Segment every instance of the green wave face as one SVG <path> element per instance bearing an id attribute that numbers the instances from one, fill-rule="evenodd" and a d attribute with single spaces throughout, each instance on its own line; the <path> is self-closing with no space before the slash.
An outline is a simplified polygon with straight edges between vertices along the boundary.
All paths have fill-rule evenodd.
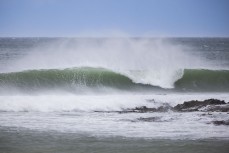
<path id="1" fill-rule="evenodd" d="M 61 69 L 41 70 L 32 70 L 19 72 L 5 73 L 0 74 L 0 87 L 14 87 L 18 89 L 27 90 L 53 89 L 67 89 L 72 90 L 79 87 L 79 88 L 86 87 L 93 88 L 105 86 L 110 87 L 123 89 L 124 88 L 130 88 L 136 85 L 129 79 L 129 78 L 120 74 L 101 68 L 93 68 L 86 67 L 82 68 L 78 68 L 59 70 Z"/>
<path id="2" fill-rule="evenodd" d="M 102 68 L 80 67 L 82 68 L 60 69 L 38 70 L 31 70 L 19 72 L 4 73 L 0 73 L 0 90 L 14 89 L 22 91 L 28 91 L 53 90 L 65 90 L 74 92 L 76 89 L 87 90 L 84 88 L 90 89 L 94 89 L 98 90 L 107 87 L 114 89 L 131 90 L 140 90 L 144 89 L 149 90 L 153 90 L 158 89 L 168 91 L 166 90 L 183 91 L 189 91 L 193 92 L 198 91 L 229 91 L 229 70 L 212 70 L 192 69 L 188 69 L 184 70 L 183 77 L 175 82 L 174 83 L 175 89 L 164 89 L 151 85 L 146 85 L 139 83 L 135 83 L 128 77 L 124 75 Z"/>
<path id="3" fill-rule="evenodd" d="M 175 82 L 175 87 L 177 90 L 190 91 L 229 91 L 229 70 L 213 70 L 195 69 L 188 69 L 184 70 L 184 74 L 183 77 Z"/>

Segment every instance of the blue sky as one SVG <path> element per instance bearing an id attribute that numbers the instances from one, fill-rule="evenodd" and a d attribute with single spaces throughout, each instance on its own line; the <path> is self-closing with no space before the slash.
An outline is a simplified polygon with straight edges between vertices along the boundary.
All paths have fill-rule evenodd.
<path id="1" fill-rule="evenodd" d="M 115 35 L 142 36 L 190 36 L 194 37 L 205 36 L 220 36 L 229 37 L 229 0 L 0 0 L 0 37 L 9 36 L 60 36 L 74 37 L 83 36 L 111 36 Z"/>

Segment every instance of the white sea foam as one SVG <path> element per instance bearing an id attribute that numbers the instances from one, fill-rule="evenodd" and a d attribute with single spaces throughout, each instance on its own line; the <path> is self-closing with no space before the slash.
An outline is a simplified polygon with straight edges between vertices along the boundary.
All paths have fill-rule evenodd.
<path id="1" fill-rule="evenodd" d="M 80 134 L 87 134 L 90 136 L 100 136 L 104 137 L 108 136 L 136 137 L 158 139 L 156 138 L 169 139 L 199 139 L 212 138 L 229 139 L 228 126 L 216 126 L 210 123 L 215 120 L 228 120 L 228 113 L 214 112 L 209 115 L 202 115 L 204 112 L 178 113 L 174 112 L 158 113 L 126 113 L 122 114 L 116 113 L 81 112 L 84 110 L 119 110 L 123 107 L 131 107 L 143 105 L 158 105 L 154 103 L 145 102 L 145 99 L 155 98 L 156 102 L 170 100 L 173 106 L 180 101 L 186 99 L 186 100 L 195 98 L 198 99 L 213 98 L 211 95 L 160 95 L 134 95 L 118 96 L 112 96 L 92 97 L 58 96 L 12 97 L 1 97 L 0 108 L 11 112 L 0 112 L 0 127 L 10 127 L 19 131 L 24 128 L 27 130 L 43 131 L 62 132 Z M 139 118 L 158 118 L 158 121 L 148 122 L 140 121 Z M 227 94 L 214 95 L 214 98 L 224 99 L 229 99 Z M 75 109 L 80 110 L 81 111 L 67 112 Z M 14 112 L 16 111 L 27 111 L 25 112 Z M 5 102 L 1 100 L 6 99 Z"/>
<path id="2" fill-rule="evenodd" d="M 163 103 L 167 103 L 174 107 L 177 104 L 182 103 L 189 100 L 203 100 L 211 98 L 215 98 L 227 101 L 229 101 L 229 97 L 227 93 L 223 94 L 224 93 L 218 93 L 211 94 L 213 93 L 205 94 L 178 94 L 172 93 L 174 94 L 169 94 L 165 95 L 161 94 L 144 95 L 138 94 L 134 95 L 132 94 L 96 95 L 72 95 L 68 94 L 52 95 L 33 95 L 35 96 L 30 95 L 0 96 L 0 111 L 11 111 L 18 112 L 22 111 L 35 112 L 62 112 L 66 111 L 69 112 L 73 111 L 74 112 L 83 111 L 87 112 L 100 111 L 119 111 L 123 109 L 133 108 L 141 106 L 154 107 L 160 107 Z"/>

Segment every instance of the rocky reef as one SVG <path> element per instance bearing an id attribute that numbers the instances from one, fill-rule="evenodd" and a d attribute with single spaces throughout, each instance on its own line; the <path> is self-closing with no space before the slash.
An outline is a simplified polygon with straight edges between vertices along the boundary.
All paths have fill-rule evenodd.
<path id="1" fill-rule="evenodd" d="M 229 112 L 229 103 L 224 102 L 226 101 L 215 99 L 206 99 L 208 100 L 200 101 L 196 100 L 186 101 L 173 107 L 167 103 L 163 103 L 162 106 L 161 106 L 157 108 L 153 108 L 145 106 L 138 107 L 132 108 L 124 109 L 120 111 L 94 111 L 96 112 L 100 112 L 111 113 L 115 112 L 120 113 L 141 113 L 164 112 L 172 111 L 177 112 L 192 112 L 196 111 L 207 112 Z"/>
<path id="2" fill-rule="evenodd" d="M 227 114 L 229 114 L 229 104 L 222 100 L 214 99 L 208 99 L 202 101 L 196 100 L 186 101 L 173 107 L 167 103 L 163 103 L 160 107 L 154 108 L 150 108 L 146 106 L 137 107 L 133 108 L 124 109 L 120 111 L 97 111 L 95 112 L 114 113 L 121 113 L 119 114 L 126 113 L 153 113 L 158 112 L 162 113 L 167 112 L 176 112 L 180 113 L 193 112 L 201 112 L 205 113 L 200 115 L 200 116 L 204 116 L 208 115 L 208 116 L 212 115 L 213 112 L 217 112 L 221 113 L 224 112 L 228 112 Z M 157 117 L 153 116 L 155 117 L 141 117 L 134 120 L 129 120 L 132 122 L 160 122 L 169 121 L 172 119 L 168 120 L 162 120 L 161 117 Z M 213 124 L 218 126 L 221 125 L 229 125 L 229 120 L 214 120 L 206 124 Z M 154 102 L 154 100 L 150 100 L 150 102 Z"/>
<path id="3" fill-rule="evenodd" d="M 229 120 L 219 120 L 221 121 L 215 120 L 217 121 L 213 121 L 211 122 L 215 125 L 229 125 Z"/>
<path id="4" fill-rule="evenodd" d="M 188 101 L 183 102 L 183 104 L 179 104 L 173 107 L 171 106 L 167 103 L 165 103 L 161 106 L 157 108 L 149 108 L 145 106 L 132 108 L 133 109 L 127 109 L 123 111 L 125 112 L 136 112 L 140 113 L 153 112 L 165 112 L 169 111 L 182 112 L 191 112 L 195 111 L 208 112 L 216 112 L 214 111 L 221 112 L 229 112 L 229 103 L 227 103 L 224 101 L 216 99 L 206 99 L 208 100 L 200 101 L 196 100 Z"/>
<path id="5" fill-rule="evenodd" d="M 173 110 L 181 112 L 185 112 L 200 111 L 223 111 L 221 112 L 229 111 L 227 103 L 224 101 L 223 101 L 216 99 L 206 99 L 208 100 L 201 101 L 195 100 L 184 102 L 183 104 L 179 104 L 174 107 L 173 106 Z M 221 107 L 218 105 L 222 105 Z"/>

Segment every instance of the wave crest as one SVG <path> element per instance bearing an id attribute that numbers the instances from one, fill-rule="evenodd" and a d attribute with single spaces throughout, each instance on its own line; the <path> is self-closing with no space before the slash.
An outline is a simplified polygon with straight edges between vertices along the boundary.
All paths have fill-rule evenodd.
<path id="1" fill-rule="evenodd" d="M 84 90 L 84 87 L 89 88 L 95 88 L 97 89 L 107 87 L 115 89 L 133 90 L 134 89 L 155 89 L 160 87 L 162 89 L 167 90 L 167 87 L 163 88 L 160 83 L 160 79 L 155 72 L 145 71 L 127 71 L 124 73 L 115 72 L 107 69 L 102 68 L 82 67 L 77 68 L 60 69 L 38 70 L 30 70 L 18 72 L 4 73 L 0 74 L 0 89 L 14 88 L 19 90 L 28 91 L 37 91 L 45 89 L 49 90 L 49 89 L 74 91 L 75 89 L 79 89 Z M 194 91 L 198 90 L 211 91 L 229 91 L 229 70 L 214 70 L 192 69 L 185 69 L 184 71 L 180 71 L 173 76 L 168 80 L 172 82 L 173 90 Z"/>

